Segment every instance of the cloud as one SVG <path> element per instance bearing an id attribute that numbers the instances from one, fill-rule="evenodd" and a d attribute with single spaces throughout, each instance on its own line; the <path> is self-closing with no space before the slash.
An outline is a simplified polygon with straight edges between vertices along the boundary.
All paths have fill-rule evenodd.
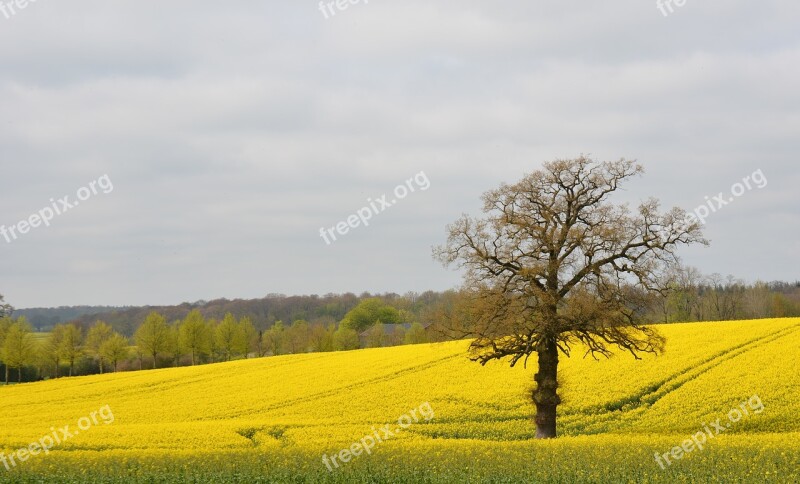
<path id="1" fill-rule="evenodd" d="M 311 293 L 444 289 L 458 284 L 458 275 L 432 261 L 429 248 L 444 241 L 444 226 L 463 212 L 477 213 L 480 193 L 504 181 L 513 181 L 550 159 L 588 153 L 600 158 L 637 157 L 648 169 L 622 196 L 632 201 L 651 196 L 689 208 L 759 168 L 770 178 L 769 187 L 749 194 L 708 220 L 712 248 L 686 251 L 687 261 L 707 272 L 731 273 L 749 279 L 793 279 L 798 254 L 787 249 L 775 265 L 775 251 L 756 250 L 769 241 L 798 239 L 795 156 L 800 118 L 800 37 L 793 22 L 799 7 L 789 1 L 689 2 L 665 19 L 651 2 L 539 4 L 518 0 L 497 5 L 479 1 L 409 2 L 376 1 L 356 5 L 326 21 L 315 2 L 168 2 L 156 12 L 132 1 L 64 3 L 40 0 L 0 25 L 0 120 L 1 224 L 10 225 L 103 174 L 111 176 L 116 189 L 10 244 L 0 243 L 0 292 L 17 307 L 68 304 L 158 304 L 219 297 L 259 297 L 270 292 Z M 412 196 L 329 247 L 317 234 L 422 169 L 431 179 L 431 189 Z"/>

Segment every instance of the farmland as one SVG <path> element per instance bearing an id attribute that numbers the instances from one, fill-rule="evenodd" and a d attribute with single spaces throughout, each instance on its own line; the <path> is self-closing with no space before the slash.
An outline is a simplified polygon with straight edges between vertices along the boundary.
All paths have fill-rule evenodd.
<path id="1" fill-rule="evenodd" d="M 8 455 L 67 425 L 82 430 L 43 454 L 30 455 L 7 470 L 0 465 L 0 482 L 166 481 L 177 482 L 398 482 L 574 482 L 683 482 L 747 480 L 755 482 L 792 482 L 800 479 L 800 373 L 795 369 L 800 350 L 800 319 L 765 320 L 672 324 L 658 327 L 668 340 L 665 355 L 644 355 L 641 361 L 621 352 L 610 359 L 583 358 L 580 350 L 561 360 L 560 375 L 559 439 L 534 442 L 530 397 L 535 361 L 512 368 L 497 362 L 481 366 L 468 360 L 466 341 L 251 359 L 211 365 L 71 378 L 0 388 L 0 451 Z M 728 425 L 703 445 L 661 466 L 653 455 L 667 453 L 717 419 Z M 321 456 L 338 454 L 387 424 L 395 430 L 392 436 L 328 469 Z M 419 418 L 423 404 L 432 411 L 428 418 Z M 739 419 L 728 419 L 734 409 L 739 409 Z"/>

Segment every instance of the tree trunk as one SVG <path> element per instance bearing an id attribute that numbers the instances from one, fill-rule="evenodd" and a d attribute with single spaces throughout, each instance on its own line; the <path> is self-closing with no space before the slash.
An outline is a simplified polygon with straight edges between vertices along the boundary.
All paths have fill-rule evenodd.
<path id="1" fill-rule="evenodd" d="M 21 383 L 22 379 L 22 366 L 18 367 L 18 383 Z"/>
<path id="2" fill-rule="evenodd" d="M 538 363 L 538 371 L 535 376 L 536 387 L 532 393 L 533 401 L 536 407 L 536 415 L 535 419 L 536 427 L 535 439 L 556 438 L 556 412 L 560 399 L 557 393 L 557 387 L 558 349 L 555 338 L 549 338 L 537 347 Z"/>
<path id="3" fill-rule="evenodd" d="M 8 385 L 9 383 L 9 367 L 6 363 L 5 368 L 5 385 Z"/>
<path id="4" fill-rule="evenodd" d="M 153 369 L 156 369 L 156 367 L 157 361 L 156 363 L 157 357 L 157 353 L 153 353 Z"/>
<path id="5" fill-rule="evenodd" d="M 192 366 L 195 366 L 195 354 L 194 350 L 192 350 L 191 355 Z"/>

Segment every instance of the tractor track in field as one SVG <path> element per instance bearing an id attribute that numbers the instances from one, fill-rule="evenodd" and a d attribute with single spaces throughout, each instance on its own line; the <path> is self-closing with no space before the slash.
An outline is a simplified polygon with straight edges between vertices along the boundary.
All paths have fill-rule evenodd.
<path id="1" fill-rule="evenodd" d="M 464 357 L 459 353 L 440 358 L 418 365 L 409 367 L 399 371 L 390 371 L 389 373 L 359 381 L 339 387 L 334 388 L 295 398 L 286 400 L 263 407 L 255 411 L 250 411 L 237 415 L 233 417 L 244 417 L 256 415 L 266 412 L 292 406 L 297 404 L 304 403 L 365 387 L 373 384 L 392 380 L 396 378 L 426 370 L 433 367 L 440 365 L 454 359 Z"/>
<path id="2" fill-rule="evenodd" d="M 740 344 L 718 352 L 697 364 L 683 369 L 645 388 L 640 392 L 606 404 L 601 408 L 605 413 L 626 412 L 643 407 L 650 407 L 658 401 L 681 387 L 688 382 L 729 360 L 739 356 L 758 347 L 789 335 L 800 329 L 800 324 L 780 329 L 772 333 L 752 339 Z M 582 409 L 565 415 L 584 413 L 586 409 Z"/>

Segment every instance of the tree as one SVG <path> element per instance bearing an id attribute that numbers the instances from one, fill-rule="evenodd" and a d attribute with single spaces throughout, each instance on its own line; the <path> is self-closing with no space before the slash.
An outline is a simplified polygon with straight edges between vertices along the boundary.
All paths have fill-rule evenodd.
<path id="1" fill-rule="evenodd" d="M 285 344 L 285 348 L 290 354 L 304 353 L 308 351 L 309 341 L 309 328 L 308 323 L 304 320 L 295 320 L 286 332 Z"/>
<path id="2" fill-rule="evenodd" d="M 6 318 L 11 316 L 14 308 L 11 305 L 4 302 L 4 296 L 0 293 L 0 319 Z"/>
<path id="3" fill-rule="evenodd" d="M 401 322 L 401 316 L 399 311 L 395 308 L 386 304 L 379 298 L 369 298 L 361 301 L 357 306 L 347 313 L 342 321 L 342 324 L 354 330 L 358 333 L 362 332 L 369 328 L 379 321 L 388 324 L 396 324 Z"/>
<path id="4" fill-rule="evenodd" d="M 184 353 L 184 346 L 181 344 L 180 333 L 181 320 L 176 320 L 168 327 L 167 350 L 166 350 L 171 357 L 175 367 L 179 366 L 181 358 Z"/>
<path id="5" fill-rule="evenodd" d="M 9 385 L 9 368 L 18 368 L 18 382 L 21 383 L 22 379 L 22 368 L 27 365 L 33 362 L 35 358 L 35 345 L 30 326 L 24 317 L 20 317 L 17 321 L 10 326 L 7 331 L 3 342 L 2 351 L 2 358 L 6 367 L 5 376 L 5 384 Z"/>
<path id="6" fill-rule="evenodd" d="M 211 350 L 211 335 L 203 317 L 199 310 L 194 309 L 190 312 L 183 321 L 180 327 L 180 341 L 184 348 L 188 351 L 191 356 L 191 362 L 193 366 L 196 364 L 196 358 L 200 356 L 208 354 Z"/>
<path id="7" fill-rule="evenodd" d="M 4 316 L 0 316 L 0 348 L 1 348 L 7 333 L 10 328 L 14 322 L 8 317 Z"/>
<path id="8" fill-rule="evenodd" d="M 111 337 L 102 343 L 99 351 L 103 358 L 111 363 L 116 374 L 119 362 L 128 358 L 130 352 L 128 339 L 118 333 L 114 333 Z"/>
<path id="9" fill-rule="evenodd" d="M 13 321 L 10 318 L 13 312 L 13 308 L 11 305 L 4 302 L 4 296 L 0 293 L 0 359 L 2 359 L 2 349 L 5 336 L 12 325 Z M 6 368 L 6 384 L 8 381 L 8 366 L 3 359 L 3 362 Z"/>
<path id="10" fill-rule="evenodd" d="M 263 333 L 263 346 L 274 356 L 283 354 L 284 342 L 286 334 L 285 327 L 282 321 L 277 321 L 273 326 Z"/>
<path id="11" fill-rule="evenodd" d="M 466 215 L 448 227 L 448 243 L 435 249 L 434 255 L 446 265 L 454 264 L 465 269 L 464 282 L 474 323 L 470 328 L 451 323 L 454 332 L 475 338 L 471 343 L 472 359 L 486 365 L 490 360 L 509 358 L 512 366 L 536 352 L 538 365 L 532 399 L 536 409 L 536 438 L 556 437 L 556 412 L 559 402 L 557 372 L 560 352 L 569 357 L 571 346 L 583 344 L 587 354 L 610 356 L 614 346 L 630 352 L 637 359 L 642 352 L 660 353 L 665 341 L 655 330 L 643 325 L 643 315 L 652 302 L 651 293 L 662 290 L 655 281 L 667 262 L 676 262 L 675 250 L 680 244 L 707 243 L 701 233 L 700 224 L 678 207 L 662 214 L 657 199 L 645 200 L 633 214 L 627 205 L 615 205 L 608 199 L 626 181 L 644 172 L 634 161 L 596 162 L 583 156 L 576 159 L 551 161 L 513 185 L 504 184 L 483 194 L 485 218 L 477 219 Z"/>
<path id="12" fill-rule="evenodd" d="M 359 335 L 356 331 L 344 325 L 340 325 L 334 334 L 334 350 L 339 351 L 343 351 L 357 349 L 360 347 Z"/>
<path id="13" fill-rule="evenodd" d="M 211 361 L 214 361 L 216 356 L 219 352 L 216 341 L 216 329 L 219 323 L 215 318 L 211 318 L 206 321 L 206 325 L 210 343 L 209 352 L 211 356 Z"/>
<path id="14" fill-rule="evenodd" d="M 384 346 L 386 338 L 385 327 L 383 323 L 379 319 L 372 327 L 367 330 L 366 341 L 366 346 L 370 348 L 379 348 Z"/>
<path id="15" fill-rule="evenodd" d="M 137 345 L 142 353 L 152 356 L 154 370 L 157 365 L 157 354 L 167 351 L 169 340 L 169 327 L 164 316 L 156 312 L 151 312 L 136 332 L 134 337 Z"/>
<path id="16" fill-rule="evenodd" d="M 8 366 L 5 362 L 3 355 L 3 348 L 5 339 L 8 332 L 11 326 L 13 325 L 13 321 L 9 317 L 5 316 L 0 316 L 0 362 L 2 362 L 5 368 L 6 372 L 6 383 L 8 379 Z M 2 296 L 0 294 L 0 301 L 2 300 Z"/>
<path id="17" fill-rule="evenodd" d="M 310 326 L 309 333 L 309 349 L 313 352 L 324 352 L 333 351 L 334 344 L 333 344 L 336 327 L 335 323 L 329 323 L 327 327 L 321 323 L 315 323 Z"/>
<path id="18" fill-rule="evenodd" d="M 228 361 L 237 353 L 237 349 L 241 347 L 242 336 L 240 330 L 234 317 L 231 313 L 227 313 L 220 324 L 216 327 L 215 334 L 215 340 L 217 348 L 224 361 Z"/>
<path id="19" fill-rule="evenodd" d="M 259 330 L 257 332 L 256 348 L 256 352 L 258 357 L 264 357 L 266 354 L 266 346 L 264 340 L 265 331 Z"/>
<path id="20" fill-rule="evenodd" d="M 86 348 L 91 355 L 97 360 L 99 366 L 100 374 L 104 373 L 104 359 L 100 351 L 102 344 L 106 341 L 111 338 L 114 332 L 110 325 L 109 325 L 103 321 L 97 321 L 93 327 L 88 331 L 86 339 Z"/>
<path id="21" fill-rule="evenodd" d="M 238 344 L 237 352 L 244 355 L 245 359 L 247 359 L 250 352 L 258 352 L 260 335 L 249 317 L 245 316 L 240 319 L 238 325 L 239 337 L 237 342 Z"/>
<path id="22" fill-rule="evenodd" d="M 406 333 L 404 343 L 407 344 L 418 344 L 430 342 L 424 327 L 420 323 L 414 322 Z"/>
<path id="23" fill-rule="evenodd" d="M 53 374 L 56 379 L 60 376 L 60 372 L 61 356 L 62 352 L 61 348 L 64 336 L 65 325 L 61 324 L 57 324 L 53 328 L 41 349 L 42 357 L 48 364 L 52 364 L 54 370 Z"/>
<path id="24" fill-rule="evenodd" d="M 703 277 L 700 271 L 694 267 L 685 267 L 678 264 L 673 269 L 673 286 L 670 292 L 670 300 L 676 309 L 676 321 L 691 321 L 700 319 L 703 315 L 699 292 Z"/>
<path id="25" fill-rule="evenodd" d="M 68 324 L 64 326 L 63 331 L 60 348 L 60 356 L 69 363 L 69 377 L 73 376 L 75 363 L 83 354 L 83 337 L 81 329 L 77 326 L 73 324 Z"/>

